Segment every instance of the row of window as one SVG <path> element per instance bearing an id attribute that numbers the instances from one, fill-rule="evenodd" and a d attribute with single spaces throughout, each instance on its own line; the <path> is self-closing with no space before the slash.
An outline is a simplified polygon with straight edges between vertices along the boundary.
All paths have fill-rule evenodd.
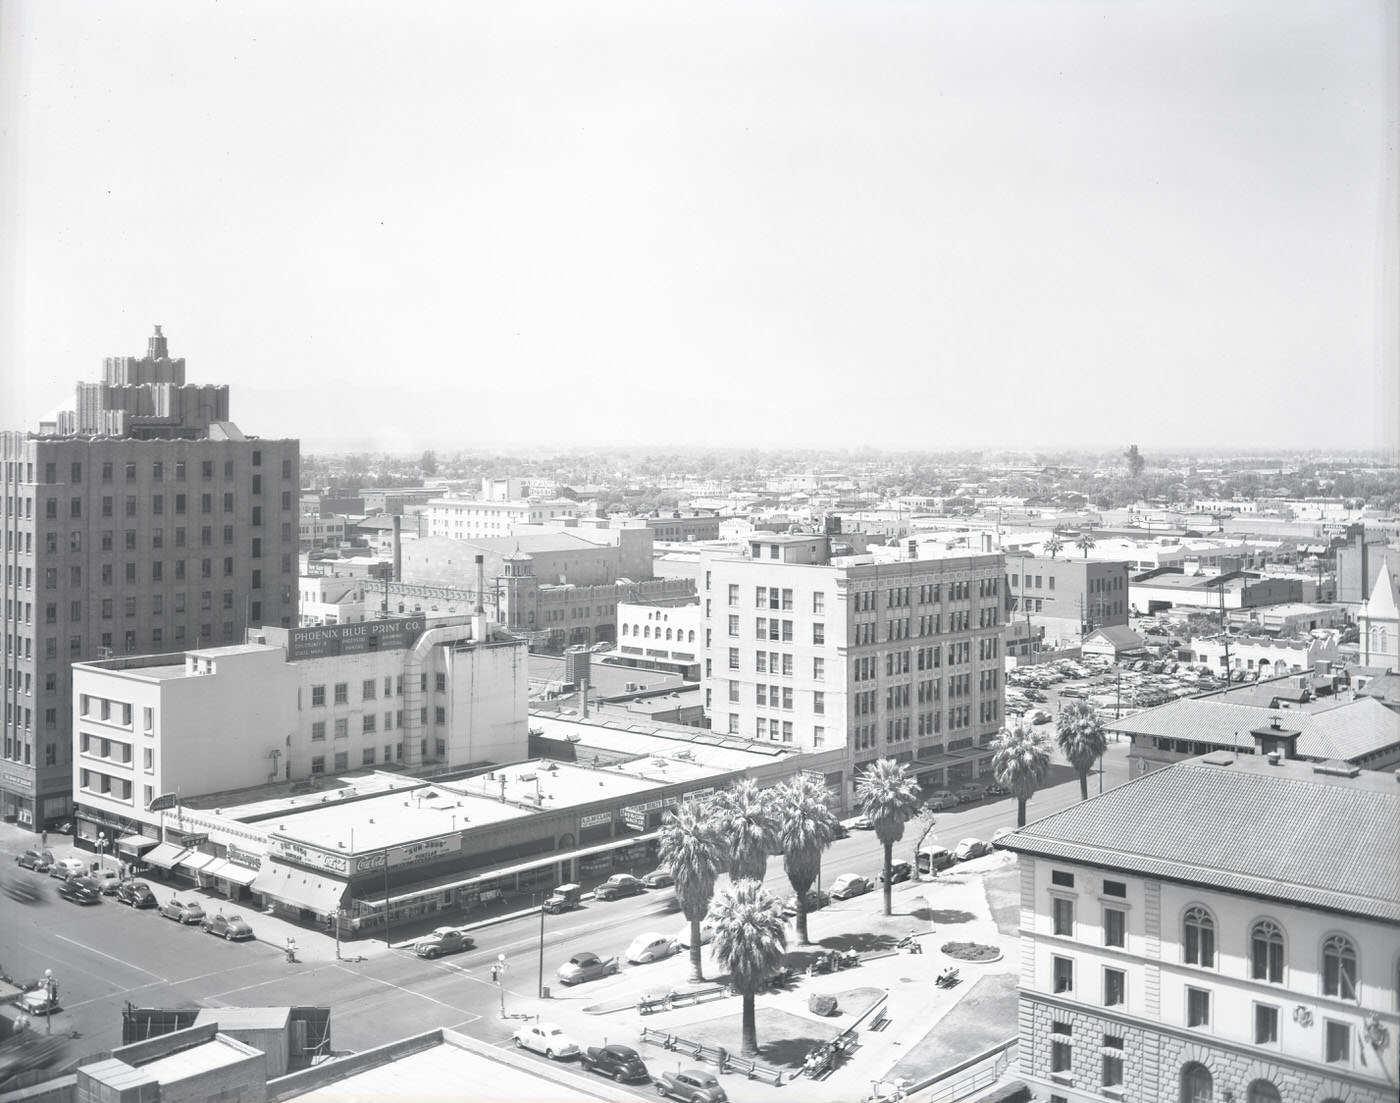
<path id="1" fill-rule="evenodd" d="M 403 760 L 403 744 L 388 744 L 383 746 L 383 763 L 399 762 Z M 337 771 L 350 769 L 348 750 L 332 754 L 332 768 Z M 310 771 L 312 775 L 326 774 L 327 760 L 325 755 L 318 755 L 311 758 Z M 362 749 L 360 766 L 375 766 L 378 749 L 372 747 Z M 446 757 L 446 742 L 438 738 L 435 742 L 436 757 L 440 760 Z M 420 742 L 420 754 L 426 758 L 427 754 L 427 740 L 423 738 Z"/>
<path id="2" fill-rule="evenodd" d="M 404 679 L 402 675 L 396 677 L 385 675 L 382 680 L 382 697 L 386 699 L 404 694 Z M 361 685 L 360 702 L 374 700 L 380 696 L 380 680 L 376 678 L 363 679 Z M 335 705 L 348 705 L 349 682 L 341 682 L 332 685 L 333 701 Z M 311 685 L 311 708 L 325 707 L 327 686 L 323 684 Z M 448 686 L 445 671 L 434 674 L 435 693 L 445 693 Z M 428 676 L 425 672 L 419 674 L 419 687 L 421 692 L 427 692 Z"/>
<path id="3" fill-rule="evenodd" d="M 1355 943 L 1345 934 L 1335 933 L 1326 936 L 1321 945 L 1321 995 L 1348 1000 L 1357 1000 L 1358 955 Z M 1249 928 L 1249 966 L 1251 979 L 1283 985 L 1286 959 L 1283 928 L 1275 921 L 1266 918 L 1257 920 Z M 1186 963 L 1204 968 L 1214 968 L 1216 964 L 1216 924 L 1213 915 L 1203 905 L 1193 905 L 1184 912 L 1182 934 L 1183 958 Z"/>
<path id="4" fill-rule="evenodd" d="M 169 465 L 161 459 L 150 463 L 150 477 L 157 481 L 165 480 L 168 469 L 175 482 L 187 479 L 187 462 L 183 460 L 172 461 Z M 59 485 L 59 465 L 53 461 L 44 464 L 44 484 Z M 83 480 L 83 463 L 74 460 L 69 467 L 69 484 L 80 484 Z M 103 461 L 99 467 L 102 483 L 114 482 L 115 466 L 113 461 Z M 205 459 L 200 461 L 200 477 L 206 481 L 215 477 L 216 461 Z M 138 477 L 138 461 L 124 461 L 123 468 L 125 482 L 135 482 Z M 228 479 L 234 478 L 235 466 L 233 459 L 225 459 L 222 466 L 223 478 Z M 282 479 L 293 478 L 292 460 L 284 459 L 281 466 Z M 252 467 L 262 467 L 262 449 L 254 449 L 251 455 Z M 18 461 L 12 461 L 8 465 L 9 479 L 18 477 Z M 30 462 L 27 466 L 27 482 L 34 483 L 34 465 Z"/>
<path id="5" fill-rule="evenodd" d="M 669 641 L 695 643 L 695 630 L 674 629 L 667 627 L 664 631 L 664 640 Z M 644 639 L 652 638 L 653 631 L 650 625 L 641 625 L 640 630 L 624 622 L 621 627 L 621 633 L 622 637 L 633 636 L 639 636 Z M 663 629 L 658 624 L 654 634 L 657 640 L 663 639 Z M 737 621 L 737 617 L 730 620 Z"/>

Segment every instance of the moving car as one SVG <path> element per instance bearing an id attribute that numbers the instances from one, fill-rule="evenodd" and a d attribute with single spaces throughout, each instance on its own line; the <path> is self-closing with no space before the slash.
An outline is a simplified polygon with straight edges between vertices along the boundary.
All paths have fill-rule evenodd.
<path id="1" fill-rule="evenodd" d="M 115 893 L 116 900 L 120 903 L 126 904 L 134 908 L 154 908 L 158 906 L 158 902 L 148 884 L 138 880 L 128 880 L 119 883 Z"/>
<path id="2" fill-rule="evenodd" d="M 670 870 L 663 868 L 658 868 L 642 876 L 641 881 L 648 888 L 658 888 L 667 887 L 675 884 L 675 879 Z"/>
<path id="3" fill-rule="evenodd" d="M 1033 725 L 1039 725 L 1049 723 L 1052 719 L 1051 714 L 1042 709 L 1034 709 L 1026 715 L 1026 720 Z"/>
<path id="4" fill-rule="evenodd" d="M 901 860 L 891 862 L 890 883 L 895 884 L 909 880 L 912 874 L 912 868 L 910 862 Z M 882 868 L 878 878 L 880 882 L 884 882 L 885 874 Z"/>
<path id="5" fill-rule="evenodd" d="M 933 792 L 924 803 L 926 807 L 933 810 L 941 810 L 955 808 L 959 802 L 956 794 L 947 790 Z"/>
<path id="6" fill-rule="evenodd" d="M 637 878 L 628 874 L 614 874 L 595 890 L 595 898 L 599 900 L 612 900 L 645 892 L 645 885 Z"/>
<path id="7" fill-rule="evenodd" d="M 833 884 L 830 893 L 832 899 L 843 900 L 871 891 L 872 886 L 869 880 L 860 875 L 850 873 L 839 876 Z"/>
<path id="8" fill-rule="evenodd" d="M 955 850 L 955 857 L 957 861 L 967 861 L 982 856 L 991 852 L 991 847 L 989 843 L 975 838 L 966 838 L 959 842 Z"/>
<path id="9" fill-rule="evenodd" d="M 650 1075 L 638 1052 L 630 1047 L 621 1045 L 606 1045 L 601 1047 L 588 1047 L 582 1052 L 581 1063 L 583 1068 L 609 1077 L 619 1082 L 634 1080 L 650 1080 Z"/>
<path id="10" fill-rule="evenodd" d="M 442 926 L 437 928 L 414 943 L 413 950 L 417 956 L 431 959 L 450 953 L 462 952 L 474 948 L 474 939 L 453 927 Z"/>
<path id="11" fill-rule="evenodd" d="M 582 952 L 575 955 L 557 969 L 556 976 L 560 983 L 566 986 L 602 978 L 619 972 L 620 966 L 616 957 L 602 958 L 593 952 Z"/>
<path id="12" fill-rule="evenodd" d="M 579 1046 L 557 1025 L 547 1022 L 538 1023 L 521 1027 L 514 1032 L 513 1039 L 517 1047 L 531 1049 L 543 1054 L 550 1059 L 557 1059 L 578 1055 Z"/>
<path id="13" fill-rule="evenodd" d="M 58 891 L 59 896 L 72 902 L 84 905 L 100 903 L 101 894 L 97 884 L 89 878 L 83 877 L 75 877 L 69 879 L 62 884 Z"/>
<path id="14" fill-rule="evenodd" d="M 683 1070 L 663 1072 L 656 1084 L 658 1093 L 664 1097 L 671 1097 L 690 1103 L 727 1103 L 727 1095 L 715 1076 L 707 1071 L 692 1068 Z"/>
<path id="15" fill-rule="evenodd" d="M 161 908 L 161 915 L 182 924 L 198 924 L 204 919 L 205 914 L 201 905 L 193 901 L 183 902 L 177 899 L 173 899 Z"/>
<path id="16" fill-rule="evenodd" d="M 629 945 L 624 955 L 629 964 L 644 964 L 664 959 L 671 956 L 676 951 L 676 945 L 671 937 L 654 932 L 647 932 L 637 936 Z"/>
<path id="17" fill-rule="evenodd" d="M 994 843 L 1005 837 L 1014 833 L 1018 829 L 1010 827 L 998 828 L 993 834 L 992 841 Z"/>
<path id="18" fill-rule="evenodd" d="M 252 940 L 255 936 L 251 927 L 239 914 L 227 915 L 220 913 L 213 916 L 206 916 L 201 923 L 202 929 L 206 932 L 229 941 L 244 940 Z"/>
<path id="19" fill-rule="evenodd" d="M 55 860 L 51 851 L 39 849 L 28 849 L 16 857 L 16 862 L 18 866 L 40 873 L 47 872 Z"/>

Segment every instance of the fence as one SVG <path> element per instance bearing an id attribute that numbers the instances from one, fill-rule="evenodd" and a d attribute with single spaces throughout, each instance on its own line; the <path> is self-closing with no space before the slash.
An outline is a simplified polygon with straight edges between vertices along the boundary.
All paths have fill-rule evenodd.
<path id="1" fill-rule="evenodd" d="M 735 1072 L 743 1074 L 749 1079 L 760 1079 L 779 1087 L 783 1081 L 782 1070 L 766 1067 L 746 1058 L 730 1054 L 718 1047 L 712 1047 L 662 1031 L 642 1028 L 642 1042 L 660 1046 L 667 1051 L 681 1053 L 697 1061 L 712 1063 L 718 1066 L 720 1073 Z"/>

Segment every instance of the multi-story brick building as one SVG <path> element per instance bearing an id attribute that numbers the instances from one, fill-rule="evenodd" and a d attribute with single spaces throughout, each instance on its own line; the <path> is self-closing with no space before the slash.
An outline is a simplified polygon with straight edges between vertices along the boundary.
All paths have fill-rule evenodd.
<path id="1" fill-rule="evenodd" d="M 1023 828 L 997 844 L 1018 853 L 1021 880 L 1020 1045 L 1022 1073 L 1038 1091 L 1064 1103 L 1178 1099 L 1191 1103 L 1377 1103 L 1395 1098 L 1400 957 L 1400 848 L 1396 844 L 1400 791 L 1393 777 L 1337 763 L 1216 752 L 1156 772 Z"/>
<path id="2" fill-rule="evenodd" d="M 1129 612 L 1129 575 L 1127 563 L 1079 558 L 1008 554 L 1006 562 L 1011 601 L 1011 616 L 1040 628 L 1051 647 L 1068 647 L 1080 643 L 1083 637 L 1096 629 L 1127 625 Z"/>
<path id="3" fill-rule="evenodd" d="M 34 432 L 0 432 L 0 583 L 3 587 L 3 756 L 0 760 L 0 813 L 33 830 L 71 813 L 71 664 L 108 655 L 138 654 L 240 641 L 248 624 L 294 625 L 296 610 L 299 443 L 246 437 L 228 418 L 227 388 L 186 385 L 184 359 L 171 360 L 158 327 L 143 358 L 107 358 L 102 383 L 79 383 L 76 407 Z"/>
<path id="4" fill-rule="evenodd" d="M 816 749 L 843 746 L 847 752 L 846 785 L 868 763 L 883 756 L 906 762 L 925 785 L 937 787 L 990 771 L 990 743 L 1003 724 L 1004 557 L 999 553 L 955 553 L 927 559 L 878 560 L 872 555 L 832 557 L 830 536 L 754 534 L 743 557 L 729 552 L 702 553 L 702 602 L 704 682 L 712 728 L 746 737 Z"/>

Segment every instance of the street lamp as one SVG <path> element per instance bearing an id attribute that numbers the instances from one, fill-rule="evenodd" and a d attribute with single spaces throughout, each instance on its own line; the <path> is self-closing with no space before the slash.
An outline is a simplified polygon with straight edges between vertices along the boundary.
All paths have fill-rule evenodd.
<path id="1" fill-rule="evenodd" d="M 334 923 L 335 949 L 336 960 L 341 960 L 341 949 L 340 945 L 341 933 L 341 922 L 346 913 L 344 907 L 337 907 L 333 915 Z"/>
<path id="2" fill-rule="evenodd" d="M 97 837 L 97 848 L 99 855 L 99 863 L 103 872 L 105 872 L 105 851 L 109 842 L 104 832 L 99 831 Z"/>
<path id="3" fill-rule="evenodd" d="M 498 953 L 497 962 L 493 967 L 493 971 L 500 995 L 500 1019 L 506 1019 L 504 999 L 504 975 L 507 968 L 506 959 L 504 953 Z"/>

